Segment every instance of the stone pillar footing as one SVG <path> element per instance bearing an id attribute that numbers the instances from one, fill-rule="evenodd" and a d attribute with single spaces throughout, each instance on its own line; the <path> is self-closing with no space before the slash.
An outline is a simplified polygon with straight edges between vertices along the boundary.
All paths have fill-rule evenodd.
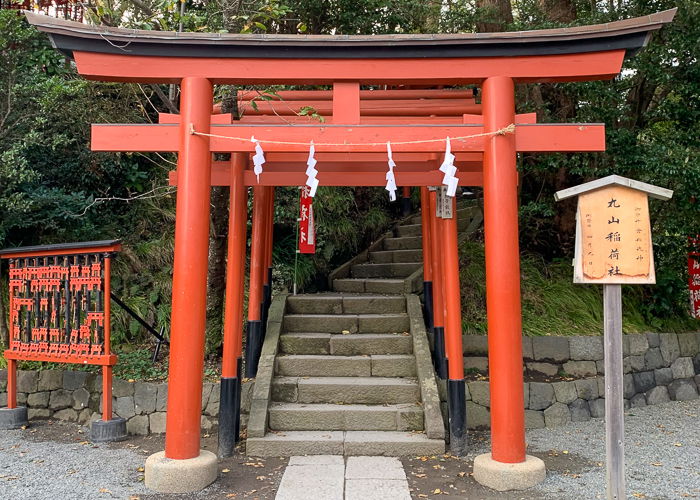
<path id="1" fill-rule="evenodd" d="M 164 451 L 150 455 L 145 464 L 145 487 L 160 493 L 191 493 L 200 491 L 215 481 L 218 475 L 218 466 L 216 454 L 201 449 L 199 456 L 189 459 L 166 459 Z"/>
<path id="2" fill-rule="evenodd" d="M 114 418 L 110 420 L 97 420 L 92 422 L 90 430 L 90 440 L 95 443 L 110 442 L 122 441 L 127 439 L 127 435 L 126 420 L 123 418 Z"/>
<path id="3" fill-rule="evenodd" d="M 534 456 L 526 455 L 525 461 L 520 463 L 506 463 L 494 461 L 490 453 L 486 453 L 476 457 L 474 461 L 473 472 L 474 479 L 479 483 L 485 486 L 498 491 L 524 490 L 540 483 L 546 478 L 546 470 L 544 462 L 540 459 Z"/>
<path id="4" fill-rule="evenodd" d="M 27 407 L 23 407 L 9 408 L 5 407 L 0 409 L 0 429 L 4 430 L 17 429 L 28 425 Z"/>

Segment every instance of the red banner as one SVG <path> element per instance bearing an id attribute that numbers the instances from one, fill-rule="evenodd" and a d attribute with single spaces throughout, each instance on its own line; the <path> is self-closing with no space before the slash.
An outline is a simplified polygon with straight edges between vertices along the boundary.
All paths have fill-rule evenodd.
<path id="1" fill-rule="evenodd" d="M 300 189 L 300 205 L 299 228 L 299 252 L 303 254 L 311 254 L 315 253 L 316 242 L 315 237 L 315 226 L 312 201 L 313 197 L 309 196 L 310 190 L 309 186 L 305 186 Z"/>
<path id="2" fill-rule="evenodd" d="M 696 318 L 700 318 L 700 237 L 695 238 L 690 238 L 691 250 L 688 255 L 689 288 L 691 311 L 691 315 Z"/>

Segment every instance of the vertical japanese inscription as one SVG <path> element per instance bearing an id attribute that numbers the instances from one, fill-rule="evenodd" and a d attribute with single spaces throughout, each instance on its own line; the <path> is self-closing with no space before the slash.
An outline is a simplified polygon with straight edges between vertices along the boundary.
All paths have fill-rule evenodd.
<path id="1" fill-rule="evenodd" d="M 579 220 L 581 236 L 580 249 L 582 272 L 585 281 L 598 282 L 622 282 L 626 279 L 646 279 L 652 275 L 652 267 L 649 213 L 646 193 L 621 186 L 609 186 L 598 190 L 582 194 L 579 198 Z"/>

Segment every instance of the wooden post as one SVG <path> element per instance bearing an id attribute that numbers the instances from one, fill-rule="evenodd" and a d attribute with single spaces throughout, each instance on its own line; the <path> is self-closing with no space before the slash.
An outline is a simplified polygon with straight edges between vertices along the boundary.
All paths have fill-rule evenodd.
<path id="1" fill-rule="evenodd" d="M 608 284 L 603 286 L 604 292 L 604 346 L 605 386 L 606 459 L 607 500 L 625 500 L 624 452 L 623 371 L 621 288 L 621 284 Z"/>

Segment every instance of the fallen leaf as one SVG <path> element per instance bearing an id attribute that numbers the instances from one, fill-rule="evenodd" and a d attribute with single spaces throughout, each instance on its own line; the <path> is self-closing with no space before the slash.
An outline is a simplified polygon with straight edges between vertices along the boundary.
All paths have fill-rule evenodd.
<path id="1" fill-rule="evenodd" d="M 226 468 L 221 470 L 222 473 L 226 473 L 230 472 L 230 469 Z"/>
<path id="2" fill-rule="evenodd" d="M 563 450 L 562 452 L 563 454 L 567 454 L 570 452 L 567 450 Z"/>
<path id="3" fill-rule="evenodd" d="M 632 495 L 637 498 L 646 498 L 646 496 L 644 494 L 636 492 L 633 492 Z"/>
<path id="4" fill-rule="evenodd" d="M 237 493 L 230 493 L 226 495 L 226 498 L 235 498 L 237 495 Z"/>
<path id="5" fill-rule="evenodd" d="M 138 469 L 137 467 L 137 472 L 144 472 L 144 467 L 139 467 Z"/>
<path id="6" fill-rule="evenodd" d="M 467 472 L 459 472 L 458 475 L 460 477 L 465 477 L 466 473 Z"/>
<path id="7" fill-rule="evenodd" d="M 428 498 L 428 495 L 424 494 L 418 494 L 418 497 L 421 498 Z"/>
<path id="8" fill-rule="evenodd" d="M 267 478 L 267 476 L 262 475 L 260 476 L 256 476 L 256 479 L 259 480 L 266 480 Z"/>
<path id="9" fill-rule="evenodd" d="M 100 488 L 99 491 L 99 493 L 107 493 L 111 494 L 112 492 L 109 490 L 105 488 Z"/>
<path id="10" fill-rule="evenodd" d="M 682 447 L 683 445 L 681 443 L 677 442 L 678 443 L 673 443 L 674 446 L 678 447 Z"/>
<path id="11" fill-rule="evenodd" d="M 653 466 L 659 467 L 663 465 L 661 462 L 654 462 L 650 464 Z"/>
<path id="12" fill-rule="evenodd" d="M 433 494 L 442 494 L 442 492 L 440 488 L 436 488 L 433 492 Z"/>
<path id="13" fill-rule="evenodd" d="M 423 478 L 427 477 L 427 475 L 425 474 L 418 473 L 420 474 L 415 474 L 415 477 L 419 478 Z"/>

